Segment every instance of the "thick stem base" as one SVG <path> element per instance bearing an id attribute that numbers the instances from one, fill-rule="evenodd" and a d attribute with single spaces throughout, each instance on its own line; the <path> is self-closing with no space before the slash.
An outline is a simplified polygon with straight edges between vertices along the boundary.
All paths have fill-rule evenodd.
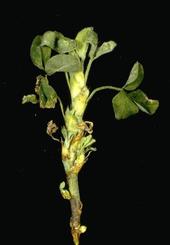
<path id="1" fill-rule="evenodd" d="M 73 239 L 75 245 L 79 245 L 79 240 L 81 232 L 82 234 L 82 229 L 80 221 L 82 210 L 82 203 L 80 199 L 79 189 L 78 182 L 78 175 L 76 174 L 70 174 L 67 178 L 68 185 L 69 187 L 69 191 L 71 196 L 70 203 L 71 207 L 71 211 L 72 215 L 70 219 L 70 223 L 71 231 Z"/>

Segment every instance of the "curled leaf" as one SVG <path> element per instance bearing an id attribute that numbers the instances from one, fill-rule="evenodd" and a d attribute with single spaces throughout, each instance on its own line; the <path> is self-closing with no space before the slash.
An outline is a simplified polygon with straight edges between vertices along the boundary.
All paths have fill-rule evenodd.
<path id="1" fill-rule="evenodd" d="M 55 104 L 57 103 L 57 94 L 56 92 L 50 84 L 49 86 L 49 82 L 47 78 L 48 77 L 38 76 L 37 79 L 36 84 L 35 91 L 39 96 L 40 109 L 41 108 L 55 108 Z"/>
<path id="2" fill-rule="evenodd" d="M 54 120 L 52 120 L 48 122 L 47 127 L 47 133 L 50 137 L 51 136 L 55 133 L 56 133 L 57 129 L 58 129 L 57 125 L 52 121 Z"/>
<path id="3" fill-rule="evenodd" d="M 134 91 L 130 93 L 129 92 L 129 97 L 133 100 L 140 110 L 146 113 L 151 114 L 151 115 L 155 113 L 159 106 L 159 101 L 157 100 L 153 100 L 148 98 L 147 96 L 142 90 L 138 89 L 139 90 Z"/>
<path id="4" fill-rule="evenodd" d="M 77 34 L 77 35 L 75 39 L 77 42 L 77 52 L 80 58 L 84 61 L 86 57 L 86 56 L 87 51 L 90 43 L 91 47 L 89 54 L 90 58 L 92 58 L 93 57 L 97 47 L 98 39 L 97 33 L 93 31 L 93 27 L 88 27 L 83 29 Z"/>
<path id="5" fill-rule="evenodd" d="M 62 34 L 55 31 L 48 31 L 46 32 L 42 35 L 41 46 L 46 46 L 52 48 L 50 49 L 55 49 L 55 44 L 56 38 L 60 36 L 61 34 L 62 36 Z"/>
<path id="6" fill-rule="evenodd" d="M 102 55 L 103 55 L 112 51 L 113 51 L 113 50 L 116 46 L 117 44 L 113 41 L 107 41 L 109 42 L 104 42 L 97 50 L 95 57 L 95 59 L 96 59 Z"/>
<path id="7" fill-rule="evenodd" d="M 129 77 L 124 87 L 124 89 L 128 90 L 129 91 L 136 89 L 141 83 L 143 81 L 144 75 L 144 70 L 142 64 L 141 64 L 138 62 L 136 62 L 132 68 L 131 72 L 130 73 Z"/>
<path id="8" fill-rule="evenodd" d="M 46 102 L 45 104 L 45 108 L 55 108 L 55 105 L 57 101 L 57 95 L 55 91 L 51 85 L 50 86 L 47 78 L 48 77 L 43 77 L 41 80 L 40 89 L 44 95 Z"/>
<path id="9" fill-rule="evenodd" d="M 92 31 L 87 40 L 87 41 L 91 46 L 89 53 L 89 57 L 92 58 L 94 57 L 97 47 L 98 43 L 98 36 L 96 32 Z"/>
<path id="10" fill-rule="evenodd" d="M 41 42 L 41 37 L 42 36 L 38 35 L 33 39 L 32 45 L 31 43 L 30 53 L 31 59 L 34 65 L 38 67 L 38 68 L 43 70 L 44 69 L 43 66 L 43 61 L 41 47 L 40 48 Z"/>
<path id="11" fill-rule="evenodd" d="M 136 104 L 132 101 L 124 90 L 121 90 L 117 95 L 113 97 L 112 102 L 113 107 L 115 115 L 115 118 L 119 120 L 119 119 L 123 119 L 128 118 L 128 117 L 137 113 L 138 113 L 139 110 Z"/>

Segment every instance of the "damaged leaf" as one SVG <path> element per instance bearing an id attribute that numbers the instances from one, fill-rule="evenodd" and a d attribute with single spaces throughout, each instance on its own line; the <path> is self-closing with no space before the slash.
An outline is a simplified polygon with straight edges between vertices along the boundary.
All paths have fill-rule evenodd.
<path id="1" fill-rule="evenodd" d="M 131 98 L 141 111 L 142 111 L 148 114 L 152 114 L 151 115 L 155 113 L 159 106 L 159 101 L 157 100 L 149 99 L 147 96 L 142 90 L 138 89 L 139 90 L 134 91 L 130 93 L 129 92 L 129 97 Z"/>
<path id="2" fill-rule="evenodd" d="M 23 96 L 22 103 L 22 104 L 29 103 L 29 102 L 33 104 L 37 104 L 38 102 L 37 98 L 35 94 L 29 94 L 31 95 L 27 95 Z"/>

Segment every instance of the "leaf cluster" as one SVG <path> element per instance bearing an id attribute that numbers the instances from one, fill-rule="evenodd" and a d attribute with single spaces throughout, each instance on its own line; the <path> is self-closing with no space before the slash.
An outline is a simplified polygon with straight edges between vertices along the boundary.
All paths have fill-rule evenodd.
<path id="1" fill-rule="evenodd" d="M 36 86 L 35 90 L 36 94 L 27 95 L 23 97 L 23 104 L 29 102 L 35 104 L 39 102 L 40 108 L 55 108 L 58 96 L 55 91 L 49 83 L 47 76 L 52 75 L 57 72 L 64 72 L 66 76 L 68 85 L 70 89 L 70 78 L 74 74 L 81 72 L 85 74 L 85 82 L 86 82 L 92 62 L 101 56 L 114 50 L 116 43 L 111 40 L 99 45 L 98 37 L 97 33 L 93 29 L 93 27 L 87 27 L 78 32 L 78 33 L 74 39 L 66 37 L 61 33 L 56 31 L 48 31 L 41 35 L 37 35 L 33 40 L 30 50 L 31 59 L 34 65 L 45 72 L 47 74 L 45 77 L 41 76 L 37 76 Z M 116 119 L 124 119 L 141 111 L 150 114 L 154 114 L 159 105 L 158 100 L 149 99 L 145 93 L 140 89 L 138 88 L 142 82 L 144 77 L 144 67 L 137 61 L 132 68 L 126 83 L 122 88 L 118 88 L 119 92 L 112 98 L 112 104 Z M 86 70 L 84 61 L 88 58 L 88 64 Z"/>

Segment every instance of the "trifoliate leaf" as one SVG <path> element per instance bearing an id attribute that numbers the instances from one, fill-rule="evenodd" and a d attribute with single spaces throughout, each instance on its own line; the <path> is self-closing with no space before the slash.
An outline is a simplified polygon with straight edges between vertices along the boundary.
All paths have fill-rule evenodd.
<path id="1" fill-rule="evenodd" d="M 131 72 L 130 73 L 129 77 L 124 87 L 124 89 L 128 90 L 129 91 L 134 90 L 140 85 L 143 80 L 144 76 L 144 70 L 142 65 L 138 62 L 136 62 L 132 68 Z"/>
<path id="2" fill-rule="evenodd" d="M 34 65 L 38 67 L 38 68 L 43 70 L 44 69 L 43 66 L 42 53 L 40 45 L 41 43 L 41 36 L 39 35 L 37 35 L 33 40 L 30 50 L 30 53 L 31 59 Z"/>
<path id="3" fill-rule="evenodd" d="M 38 102 L 37 98 L 35 94 L 31 94 L 29 95 L 23 96 L 22 103 L 23 104 L 31 102 L 33 104 L 37 104 Z"/>
<path id="4" fill-rule="evenodd" d="M 157 100 L 153 100 L 148 98 L 147 95 L 141 90 L 139 89 L 135 91 L 129 93 L 129 97 L 133 100 L 140 110 L 146 113 L 151 114 L 151 115 L 155 113 L 159 106 L 159 101 Z"/>
<path id="5" fill-rule="evenodd" d="M 95 59 L 96 59 L 102 55 L 103 55 L 112 51 L 113 51 L 113 50 L 116 46 L 117 44 L 113 41 L 107 41 L 109 42 L 104 42 L 97 50 L 95 57 Z"/>
<path id="6" fill-rule="evenodd" d="M 119 120 L 119 119 L 123 119 L 128 118 L 128 117 L 137 113 L 138 113 L 139 110 L 137 106 L 129 97 L 124 90 L 121 90 L 117 95 L 113 97 L 112 102 L 113 107 L 115 115 L 115 118 Z"/>
<path id="7" fill-rule="evenodd" d="M 47 62 L 45 66 L 45 70 L 49 76 L 55 73 L 56 72 L 75 72 L 80 70 L 81 69 L 80 62 L 77 57 L 73 56 L 74 55 L 64 54 L 59 54 L 50 58 Z"/>

